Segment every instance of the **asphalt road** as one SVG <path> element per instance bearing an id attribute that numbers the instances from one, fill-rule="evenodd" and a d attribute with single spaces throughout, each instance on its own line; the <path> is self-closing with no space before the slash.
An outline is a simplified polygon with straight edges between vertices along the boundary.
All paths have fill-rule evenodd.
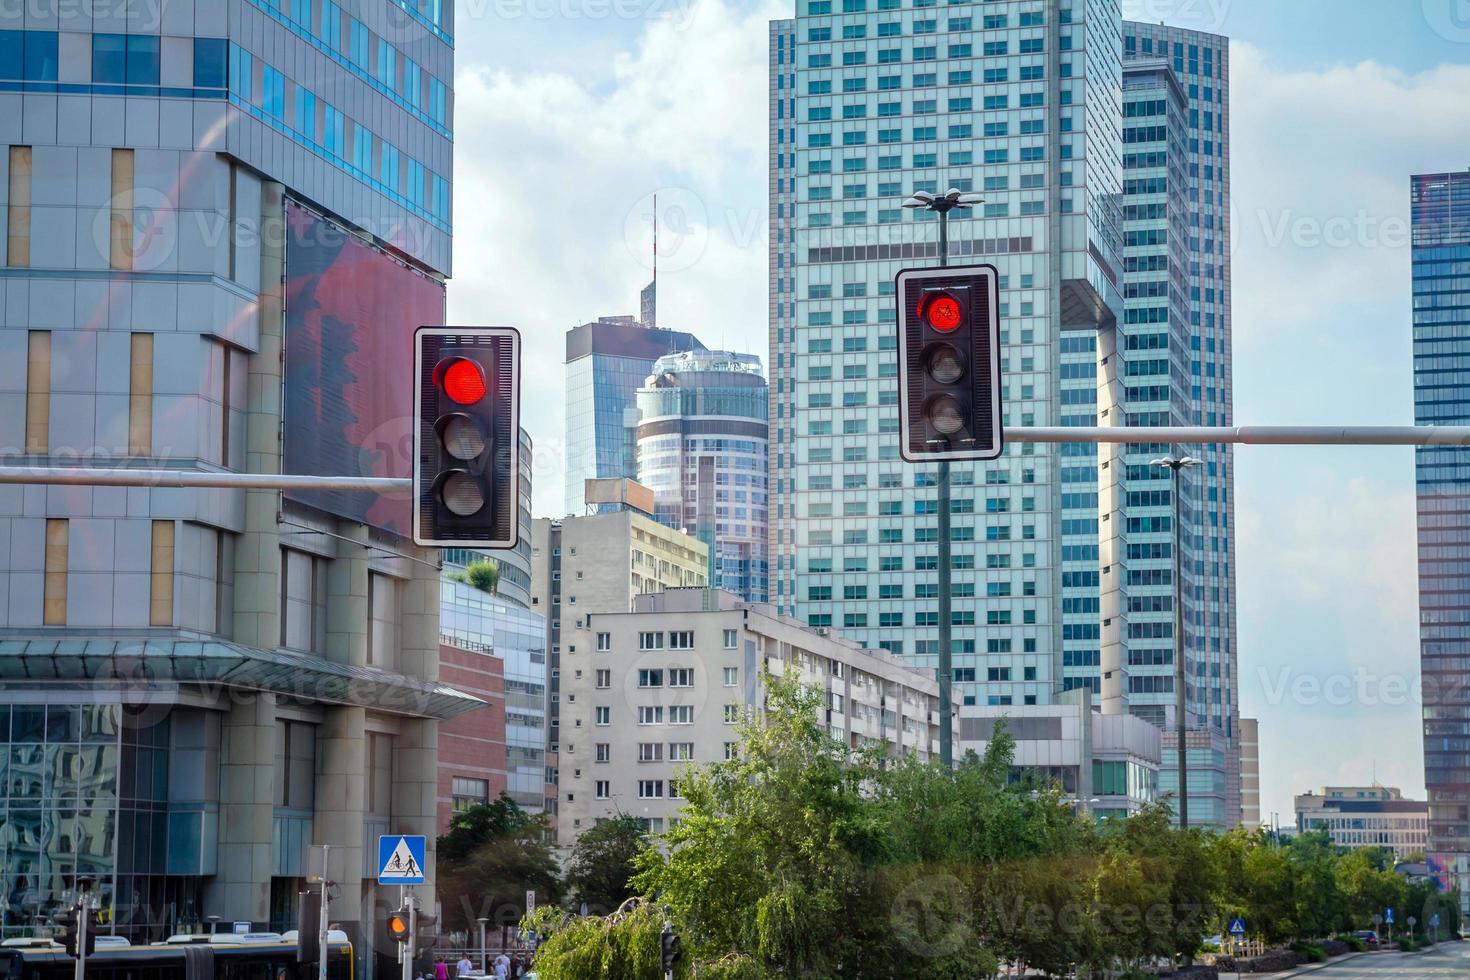
<path id="1" fill-rule="evenodd" d="M 1270 975 L 1261 979 L 1309 977 L 1313 980 L 1413 980 L 1458 977 L 1470 980 L 1470 941 L 1443 945 L 1427 953 L 1409 954 L 1394 952 L 1372 953 L 1347 959 L 1342 962 L 1314 970 L 1309 968 L 1288 973 Z"/>

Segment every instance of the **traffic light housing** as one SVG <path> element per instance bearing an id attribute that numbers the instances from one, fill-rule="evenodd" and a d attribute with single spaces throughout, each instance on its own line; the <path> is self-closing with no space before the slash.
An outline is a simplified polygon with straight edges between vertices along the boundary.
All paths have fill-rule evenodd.
<path id="1" fill-rule="evenodd" d="M 318 892 L 307 890 L 298 893 L 297 950 L 297 962 L 301 964 L 315 964 L 320 962 L 321 897 Z M 323 882 L 321 887 L 326 888 L 327 884 Z"/>
<path id="2" fill-rule="evenodd" d="M 411 934 L 411 911 L 406 905 L 389 913 L 387 920 L 387 928 L 390 939 L 398 944 L 407 944 Z"/>
<path id="3" fill-rule="evenodd" d="M 420 910 L 416 913 L 415 922 L 416 929 L 415 948 L 418 952 L 430 949 L 436 944 L 438 937 L 438 927 L 437 916 Z"/>
<path id="4" fill-rule="evenodd" d="M 1003 452 L 1000 369 L 998 273 L 992 265 L 904 270 L 896 278 L 900 404 L 901 456 L 909 462 L 995 459 Z"/>
<path id="5" fill-rule="evenodd" d="M 666 926 L 661 935 L 661 957 L 662 969 L 666 972 L 671 971 L 681 955 L 681 942 L 679 937 L 675 934 L 670 926 Z"/>
<path id="6" fill-rule="evenodd" d="M 415 396 L 413 494 L 413 538 L 420 547 L 514 548 L 518 538 L 519 461 L 519 392 L 520 336 L 513 328 L 421 327 L 415 332 Z"/>
<path id="7" fill-rule="evenodd" d="M 81 916 L 87 916 L 87 927 L 84 952 L 87 957 L 93 955 L 96 950 L 96 938 L 100 925 L 100 917 L 96 910 L 80 909 L 75 906 L 68 906 L 53 913 L 52 920 L 56 930 L 54 937 L 64 948 L 68 956 L 76 959 L 79 954 L 79 937 Z"/>

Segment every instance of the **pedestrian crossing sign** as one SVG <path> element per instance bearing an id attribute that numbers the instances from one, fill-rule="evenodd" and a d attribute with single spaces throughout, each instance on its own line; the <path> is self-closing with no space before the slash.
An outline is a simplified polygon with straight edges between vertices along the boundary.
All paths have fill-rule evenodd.
<path id="1" fill-rule="evenodd" d="M 378 883 L 388 885 L 416 885 L 425 883 L 424 869 L 426 837 L 417 835 L 385 835 L 379 837 L 378 856 Z"/>

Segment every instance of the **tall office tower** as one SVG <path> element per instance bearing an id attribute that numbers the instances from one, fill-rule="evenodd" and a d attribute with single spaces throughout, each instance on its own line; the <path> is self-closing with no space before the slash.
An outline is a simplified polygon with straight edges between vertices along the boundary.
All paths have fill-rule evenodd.
<path id="1" fill-rule="evenodd" d="M 686 531 L 705 543 L 710 552 L 710 583 L 750 602 L 764 603 L 768 600 L 767 547 L 768 390 L 757 356 L 727 352 L 684 352 L 659 358 L 637 397 L 640 419 L 637 432 L 638 482 L 655 492 L 655 515 L 662 524 Z"/>
<path id="2" fill-rule="evenodd" d="M 1229 91 L 1228 37 L 1129 21 L 1124 26 L 1123 218 L 1126 309 L 1117 339 L 1122 368 L 1111 387 L 1123 404 L 1126 425 L 1233 425 L 1231 338 Z M 1191 824 L 1232 827 L 1242 819 L 1240 733 L 1235 622 L 1233 450 L 1225 445 L 1132 445 L 1112 448 L 1114 489 L 1111 525 L 1115 548 L 1102 562 L 1120 592 L 1115 616 L 1104 603 L 1104 672 L 1108 667 L 1110 646 L 1126 668 L 1128 710 L 1174 731 L 1173 600 L 1173 522 L 1170 473 L 1149 463 L 1168 452 L 1188 453 L 1203 464 L 1180 472 L 1179 528 L 1184 602 Z M 1177 741 L 1166 737 L 1161 791 L 1177 791 Z"/>
<path id="3" fill-rule="evenodd" d="M 1465 624 L 1467 598 L 1464 546 L 1470 539 L 1470 495 L 1465 474 L 1470 471 L 1470 448 L 1426 447 L 1416 452 L 1421 651 L 1421 667 L 1424 680 L 1424 760 L 1429 809 L 1429 850 L 1438 870 L 1453 878 L 1470 909 L 1470 720 L 1470 705 L 1465 696 L 1470 637 Z M 1470 388 L 1464 384 L 1464 372 L 1470 369 L 1470 263 L 1470 171 L 1413 176 L 1411 185 L 1414 336 L 1415 422 L 1422 425 L 1470 425 Z"/>
<path id="4" fill-rule="evenodd" d="M 412 386 L 404 358 L 414 325 L 442 322 L 450 253 L 452 14 L 447 5 L 364 0 L 350 11 L 328 0 L 166 0 L 158 5 L 38 6 L 0 37 L 0 187 L 5 188 L 0 321 L 0 447 L 39 466 L 85 463 L 185 470 L 407 476 Z M 139 942 L 205 926 L 207 915 L 281 929 L 292 925 L 312 843 L 329 843 L 338 895 L 330 915 L 354 939 L 363 977 L 384 968 L 373 952 L 387 895 L 371 875 L 379 833 L 435 833 L 436 724 L 481 703 L 437 683 L 439 575 L 407 541 L 409 502 L 402 496 L 255 490 L 27 486 L 0 490 L 7 589 L 0 615 L 0 753 L 11 765 L 0 813 L 5 935 L 53 909 L 79 873 L 96 874 L 110 928 Z"/>
<path id="5" fill-rule="evenodd" d="M 603 317 L 569 330 L 566 336 L 566 394 L 565 513 L 578 517 L 585 511 L 584 484 L 589 479 L 635 479 L 636 470 L 637 393 L 659 356 L 682 351 L 704 351 L 704 345 L 690 333 L 659 329 L 643 324 L 633 315 Z M 653 295 L 645 291 L 645 299 L 651 312 Z"/>
<path id="6" fill-rule="evenodd" d="M 1253 831 L 1261 827 L 1260 790 L 1260 757 L 1259 724 L 1258 719 L 1240 718 L 1240 731 L 1241 785 L 1241 825 L 1244 829 Z"/>
<path id="7" fill-rule="evenodd" d="M 936 264 L 938 231 L 934 214 L 900 208 L 912 191 L 974 190 L 986 203 L 950 218 L 951 260 L 994 263 L 1000 273 L 1005 417 L 1011 425 L 1081 424 L 1094 416 L 1092 387 L 1079 412 L 1066 402 L 1060 383 L 1063 353 L 1094 355 L 1098 330 L 1110 328 L 1123 310 L 1116 202 L 1121 192 L 1121 20 L 1117 3 L 1051 0 L 937 5 L 936 0 L 799 0 L 796 20 L 772 26 L 772 368 L 773 590 L 780 609 L 932 669 L 937 655 L 935 468 L 899 459 L 894 276 L 903 268 Z M 983 705 L 1049 703 L 1063 686 L 1063 651 L 1096 657 L 1098 642 L 1096 451 L 1016 443 L 997 462 L 954 467 L 954 673 L 966 702 Z"/>

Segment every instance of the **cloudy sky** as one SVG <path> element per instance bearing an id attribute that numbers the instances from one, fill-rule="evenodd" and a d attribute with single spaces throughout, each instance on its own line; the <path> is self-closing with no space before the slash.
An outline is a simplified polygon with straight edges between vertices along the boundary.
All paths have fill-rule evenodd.
<path id="1" fill-rule="evenodd" d="M 457 11 L 455 278 L 449 292 L 450 322 L 517 324 L 526 339 L 525 423 L 536 442 L 535 507 L 539 516 L 562 513 L 563 335 L 566 328 L 603 314 L 636 312 L 636 293 L 649 276 L 648 199 L 656 191 L 667 223 L 661 236 L 660 322 L 694 331 L 708 344 L 766 354 L 766 24 L 792 11 L 790 0 L 459 0 Z M 1455 0 L 1124 0 L 1126 16 L 1227 34 L 1232 40 L 1236 420 L 1240 424 L 1412 423 L 1407 177 L 1410 173 L 1470 166 L 1470 2 Z M 1315 786 L 1378 780 L 1423 795 L 1418 715 L 1412 454 L 1407 450 L 1249 448 L 1239 452 L 1237 486 L 1239 642 L 1243 709 L 1262 720 L 1264 809 L 1291 821 L 1291 795 Z"/>

